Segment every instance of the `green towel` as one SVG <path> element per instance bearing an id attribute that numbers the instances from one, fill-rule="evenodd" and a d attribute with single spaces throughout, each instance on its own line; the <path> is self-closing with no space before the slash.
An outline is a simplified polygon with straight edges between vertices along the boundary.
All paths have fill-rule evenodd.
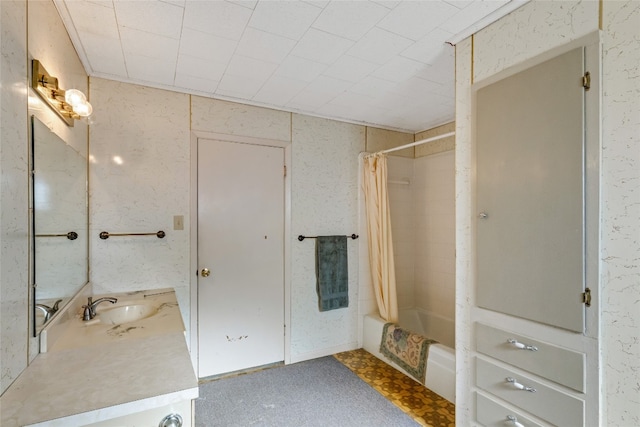
<path id="1" fill-rule="evenodd" d="M 320 312 L 336 309 L 348 307 L 348 272 L 347 249 L 347 236 L 318 236 L 316 242 L 316 272 L 317 284 L 316 288 L 318 296 L 319 308 Z"/>

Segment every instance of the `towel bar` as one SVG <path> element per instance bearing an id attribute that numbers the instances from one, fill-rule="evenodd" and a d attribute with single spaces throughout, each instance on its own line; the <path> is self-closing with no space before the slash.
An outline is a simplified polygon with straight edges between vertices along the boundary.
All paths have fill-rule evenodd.
<path id="1" fill-rule="evenodd" d="M 111 233 L 104 231 L 99 234 L 100 239 L 106 240 L 107 239 L 111 236 L 139 236 L 154 235 L 161 239 L 165 237 L 166 233 L 162 230 L 154 233 Z"/>
<path id="2" fill-rule="evenodd" d="M 309 236 L 299 235 L 298 238 L 299 241 L 303 241 L 305 238 L 309 238 L 314 239 L 318 237 L 319 236 Z M 358 238 L 359 236 L 355 234 L 351 234 L 353 235 L 347 235 L 346 237 L 350 238 L 354 240 Z"/>
<path id="3" fill-rule="evenodd" d="M 70 240 L 74 240 L 78 238 L 78 234 L 76 232 L 72 231 L 71 232 L 58 234 L 36 234 L 35 237 L 65 237 Z"/>

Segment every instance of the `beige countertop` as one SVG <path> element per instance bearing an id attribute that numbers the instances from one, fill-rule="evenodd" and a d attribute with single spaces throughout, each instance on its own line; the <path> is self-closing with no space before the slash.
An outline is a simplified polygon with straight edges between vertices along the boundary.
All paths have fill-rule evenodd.
<path id="1" fill-rule="evenodd" d="M 47 352 L 39 354 L 28 367 L 0 398 L 0 423 L 3 427 L 22 426 L 78 426 L 126 415 L 180 401 L 198 398 L 198 381 L 192 366 L 184 335 L 184 328 L 173 289 L 156 290 L 107 295 L 119 298 L 116 305 L 105 303 L 98 306 L 96 319 L 100 319 L 100 311 L 141 301 L 155 305 L 157 313 L 150 317 L 121 325 L 109 325 L 99 321 L 82 322 L 79 311 L 68 316 L 56 340 L 50 344 Z"/>

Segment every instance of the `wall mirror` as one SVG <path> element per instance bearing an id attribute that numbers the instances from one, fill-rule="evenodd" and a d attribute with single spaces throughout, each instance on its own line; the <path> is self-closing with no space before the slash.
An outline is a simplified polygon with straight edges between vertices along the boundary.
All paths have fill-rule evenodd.
<path id="1" fill-rule="evenodd" d="M 32 177 L 34 256 L 33 262 L 34 274 L 34 337 L 41 330 L 45 323 L 51 319 L 88 280 L 88 230 L 87 159 L 53 132 L 36 117 L 32 116 Z"/>

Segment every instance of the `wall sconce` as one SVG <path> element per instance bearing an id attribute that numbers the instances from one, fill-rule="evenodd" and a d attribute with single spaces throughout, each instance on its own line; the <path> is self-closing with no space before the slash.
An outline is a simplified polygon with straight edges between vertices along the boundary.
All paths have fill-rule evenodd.
<path id="1" fill-rule="evenodd" d="M 63 90 L 58 86 L 58 79 L 48 74 L 40 62 L 34 59 L 32 62 L 32 87 L 41 97 L 65 122 L 69 126 L 73 126 L 75 120 L 92 115 L 92 106 L 87 100 L 85 94 L 79 90 L 75 89 Z"/>

